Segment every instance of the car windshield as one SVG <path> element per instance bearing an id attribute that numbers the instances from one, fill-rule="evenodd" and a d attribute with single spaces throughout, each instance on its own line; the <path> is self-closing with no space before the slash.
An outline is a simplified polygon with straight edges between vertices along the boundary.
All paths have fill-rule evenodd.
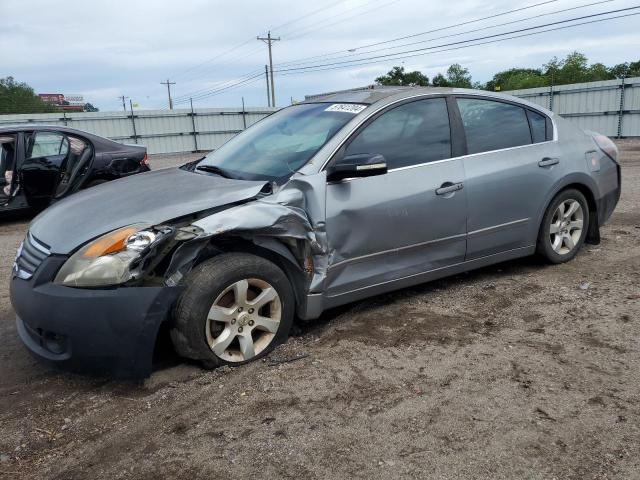
<path id="1" fill-rule="evenodd" d="M 210 153 L 197 164 L 196 171 L 213 173 L 232 178 L 277 181 L 288 177 L 307 163 L 316 152 L 350 120 L 367 106 L 359 104 L 313 103 L 296 105 L 281 110 L 267 117 L 233 138 L 217 150 Z"/>

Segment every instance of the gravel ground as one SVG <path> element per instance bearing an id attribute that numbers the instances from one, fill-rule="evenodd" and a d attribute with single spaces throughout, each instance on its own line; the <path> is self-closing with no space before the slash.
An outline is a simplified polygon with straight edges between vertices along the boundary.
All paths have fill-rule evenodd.
<path id="1" fill-rule="evenodd" d="M 623 197 L 598 246 L 587 246 L 572 263 L 548 267 L 529 257 L 353 304 L 328 313 L 311 325 L 297 325 L 293 337 L 266 360 L 235 369 L 224 368 L 208 372 L 167 355 L 144 383 L 120 382 L 53 371 L 32 359 L 17 340 L 7 286 L 14 252 L 26 229 L 26 221 L 0 225 L 0 343 L 0 478 L 74 479 L 165 478 L 405 478 L 632 479 L 640 476 L 640 143 L 623 142 Z M 151 159 L 155 168 L 189 159 L 162 156 Z"/>

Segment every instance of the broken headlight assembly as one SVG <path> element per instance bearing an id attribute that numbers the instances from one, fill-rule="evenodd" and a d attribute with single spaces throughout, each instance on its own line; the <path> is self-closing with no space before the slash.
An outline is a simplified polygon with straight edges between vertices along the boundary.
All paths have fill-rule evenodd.
<path id="1" fill-rule="evenodd" d="M 149 253 L 151 249 L 168 236 L 173 231 L 170 227 L 155 228 L 142 224 L 137 224 L 118 229 L 104 235 L 92 241 L 73 254 L 64 264 L 56 276 L 54 283 L 76 287 L 101 287 L 121 284 L 138 277 L 140 264 Z"/>

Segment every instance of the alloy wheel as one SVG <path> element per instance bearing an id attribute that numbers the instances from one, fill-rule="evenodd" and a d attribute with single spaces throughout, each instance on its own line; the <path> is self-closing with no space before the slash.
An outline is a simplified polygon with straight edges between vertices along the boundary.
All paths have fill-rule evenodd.
<path id="1" fill-rule="evenodd" d="M 282 304 L 279 296 L 274 287 L 267 282 L 256 278 L 251 278 L 238 281 L 227 287 L 214 301 L 207 315 L 206 328 L 206 340 L 213 353 L 219 358 L 228 362 L 243 362 L 249 360 L 259 354 L 272 342 L 279 328 L 282 314 Z"/>
<path id="2" fill-rule="evenodd" d="M 573 251 L 573 250 L 579 242 L 582 235 L 584 216 L 584 212 L 582 207 L 578 201 L 574 199 L 568 199 L 561 202 L 558 206 L 552 218 L 549 232 L 551 245 L 554 251 L 561 255 L 565 255 Z"/>

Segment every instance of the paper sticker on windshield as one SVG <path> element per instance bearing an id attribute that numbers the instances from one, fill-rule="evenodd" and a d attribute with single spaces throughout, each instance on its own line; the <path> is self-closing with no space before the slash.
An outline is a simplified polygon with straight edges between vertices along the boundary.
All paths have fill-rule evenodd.
<path id="1" fill-rule="evenodd" d="M 325 109 L 325 111 L 336 112 L 350 113 L 355 115 L 359 113 L 366 108 L 366 105 L 356 104 L 334 104 Z"/>

